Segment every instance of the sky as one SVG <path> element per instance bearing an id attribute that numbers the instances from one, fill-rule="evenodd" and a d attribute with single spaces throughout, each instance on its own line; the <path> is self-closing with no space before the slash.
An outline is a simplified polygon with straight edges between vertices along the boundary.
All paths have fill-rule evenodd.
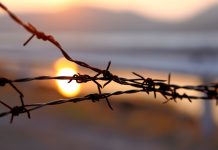
<path id="1" fill-rule="evenodd" d="M 137 13 L 144 16 L 156 19 L 165 20 L 180 20 L 185 19 L 194 15 L 213 5 L 218 4 L 218 0 L 40 0 L 42 1 L 36 0 L 2 0 L 0 1 L 12 10 L 16 12 L 54 12 L 61 11 L 70 7 L 75 6 L 89 6 L 106 9 L 118 11 L 129 11 Z"/>

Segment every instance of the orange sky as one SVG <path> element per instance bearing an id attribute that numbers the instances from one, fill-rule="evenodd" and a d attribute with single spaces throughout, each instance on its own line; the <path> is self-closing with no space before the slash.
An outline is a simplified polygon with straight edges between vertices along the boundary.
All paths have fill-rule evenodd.
<path id="1" fill-rule="evenodd" d="M 186 18 L 214 4 L 218 4 L 218 0 L 40 0 L 1 0 L 1 2 L 8 6 L 8 7 L 14 11 L 21 11 L 30 12 L 28 11 L 37 12 L 47 12 L 60 11 L 74 5 L 74 6 L 81 5 L 85 5 L 103 8 L 113 10 L 119 11 L 126 10 L 131 11 L 154 18 L 160 19 L 171 20 L 178 20 Z"/>

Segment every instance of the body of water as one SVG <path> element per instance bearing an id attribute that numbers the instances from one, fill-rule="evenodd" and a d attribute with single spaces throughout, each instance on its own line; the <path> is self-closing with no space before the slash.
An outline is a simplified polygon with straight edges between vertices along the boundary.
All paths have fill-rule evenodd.
<path id="1" fill-rule="evenodd" d="M 149 32 L 145 33 L 71 33 L 54 33 L 55 36 L 66 50 L 74 59 L 81 60 L 100 67 L 104 67 L 108 61 L 112 60 L 112 65 L 117 68 L 130 68 L 151 69 L 172 72 L 188 73 L 198 75 L 218 76 L 218 32 L 205 32 L 197 33 L 193 32 L 184 33 L 186 32 L 178 33 L 153 33 Z M 50 43 L 41 41 L 34 39 L 24 48 L 22 44 L 30 35 L 27 33 L 0 33 L 0 46 L 1 58 L 4 59 L 21 64 L 50 64 L 55 60 L 61 56 L 60 52 L 53 46 Z"/>

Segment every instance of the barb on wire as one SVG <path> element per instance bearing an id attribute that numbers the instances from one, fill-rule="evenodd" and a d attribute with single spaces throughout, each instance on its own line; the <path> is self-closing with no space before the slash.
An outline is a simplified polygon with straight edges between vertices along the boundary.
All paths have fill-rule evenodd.
<path id="1" fill-rule="evenodd" d="M 31 117 L 30 118 L 30 114 L 29 110 L 27 110 L 25 105 L 21 106 L 16 106 L 12 107 L 2 101 L 0 101 L 0 103 L 9 109 L 10 111 L 7 113 L 4 113 L 0 115 L 1 117 L 5 114 L 5 115 L 10 113 L 11 115 L 10 123 L 12 123 L 14 118 L 14 116 L 19 116 L 19 114 L 23 113 L 27 113 L 28 118 L 30 119 Z"/>
<path id="2" fill-rule="evenodd" d="M 111 61 L 108 62 L 106 69 L 101 69 L 92 66 L 84 62 L 76 60 L 70 57 L 66 51 L 62 47 L 60 43 L 52 36 L 38 30 L 36 27 L 29 23 L 25 23 L 14 14 L 6 7 L 0 2 L 0 6 L 15 22 L 23 27 L 27 31 L 32 35 L 25 41 L 23 45 L 25 46 L 35 37 L 38 39 L 52 43 L 55 47 L 59 49 L 62 54 L 67 60 L 77 64 L 78 65 L 94 71 L 97 75 L 91 76 L 86 74 L 82 74 L 78 73 L 71 76 L 41 76 L 29 78 L 25 78 L 10 80 L 4 77 L 0 78 L 0 86 L 4 87 L 7 83 L 18 93 L 20 97 L 21 105 L 10 107 L 6 102 L 0 101 L 0 104 L 4 106 L 10 110 L 0 113 L 0 117 L 6 116 L 11 114 L 10 122 L 12 123 L 15 116 L 19 116 L 20 114 L 27 113 L 28 118 L 30 118 L 30 112 L 41 108 L 47 106 L 54 105 L 58 105 L 71 102 L 75 103 L 87 100 L 89 100 L 92 102 L 98 102 L 103 99 L 107 101 L 107 106 L 112 110 L 114 110 L 109 100 L 110 97 L 119 95 L 128 94 L 132 94 L 141 92 L 150 93 L 154 93 L 154 98 L 156 98 L 158 93 L 167 100 L 162 103 L 167 103 L 171 101 L 177 102 L 177 99 L 183 100 L 184 99 L 190 101 L 199 99 L 208 100 L 216 100 L 216 104 L 218 105 L 218 83 L 216 83 L 205 85 L 200 85 L 194 86 L 192 85 L 182 86 L 171 84 L 171 74 L 169 74 L 167 80 L 155 79 L 148 77 L 146 78 L 136 72 L 132 72 L 135 76 L 135 78 L 126 78 L 115 75 L 109 70 L 111 66 Z M 83 83 L 92 82 L 97 85 L 98 93 L 92 93 L 87 95 L 83 97 L 76 98 L 55 100 L 46 102 L 45 103 L 25 104 L 23 99 L 24 95 L 13 83 L 21 83 L 26 82 L 39 81 L 40 80 L 67 80 L 69 84 L 73 80 L 80 84 Z M 110 84 L 112 82 L 122 85 L 126 85 L 134 89 L 124 91 L 117 91 L 110 93 L 102 93 L 102 89 Z M 193 95 L 189 95 L 185 93 L 178 92 L 181 88 L 190 91 L 195 91 L 200 92 L 203 96 Z M 99 81 L 104 81 L 103 87 Z"/>
<path id="3" fill-rule="evenodd" d="M 78 73 L 78 74 L 73 75 L 73 76 L 68 82 L 69 84 L 72 80 L 76 80 L 77 83 L 85 83 L 89 81 L 93 81 L 97 86 L 99 94 L 100 96 L 102 92 L 101 93 L 101 88 L 102 88 L 101 84 L 100 84 L 95 80 L 97 80 L 97 76 L 91 77 L 88 75 L 82 75 Z M 98 101 L 97 94 L 91 94 L 88 96 L 93 98 L 92 99 L 93 102 Z M 113 110 L 113 109 L 107 97 L 105 97 L 107 103 L 109 108 L 112 110 Z"/>
<path id="4" fill-rule="evenodd" d="M 137 73 L 133 72 L 132 73 L 142 79 L 144 81 L 140 84 L 142 84 L 144 90 L 149 94 L 149 91 L 153 91 L 154 92 L 154 96 L 156 99 L 156 92 L 155 85 L 156 85 L 155 81 L 161 81 L 162 82 L 166 80 L 162 80 L 147 78 L 145 80 L 145 78 Z M 147 85 L 147 88 L 144 87 L 144 85 Z"/>
<path id="5" fill-rule="evenodd" d="M 23 94 L 12 82 L 12 81 L 6 78 L 0 78 L 0 86 L 6 86 L 4 85 L 9 84 L 19 95 L 21 103 L 21 107 L 22 106 L 24 110 L 26 110 L 23 99 L 24 95 Z M 30 118 L 30 114 L 29 111 L 26 111 L 28 115 L 29 119 Z M 4 104 L 6 103 L 1 102 L 0 103 Z M 7 106 L 9 105 L 4 105 Z M 13 118 L 12 119 L 13 121 Z"/>

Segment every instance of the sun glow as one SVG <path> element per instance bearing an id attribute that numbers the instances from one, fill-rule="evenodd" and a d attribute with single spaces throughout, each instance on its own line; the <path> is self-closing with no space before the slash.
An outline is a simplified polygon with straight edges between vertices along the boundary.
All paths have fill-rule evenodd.
<path id="1" fill-rule="evenodd" d="M 40 0 L 42 1 L 36 0 L 1 0 L 2 3 L 12 10 L 16 12 L 16 11 L 29 13 L 30 12 L 37 12 L 41 13 L 46 12 L 60 12 L 67 9 L 71 9 L 72 6 L 82 6 L 95 7 L 112 10 L 121 11 L 129 11 L 137 13 L 154 19 L 171 20 L 175 20 L 186 19 L 187 17 L 191 17 L 213 5 L 217 5 L 218 1 L 216 0 L 133 0 L 118 0 L 120 1 L 114 0 Z M 1 15 L 1 10 L 0 13 Z"/>
<path id="2" fill-rule="evenodd" d="M 79 84 L 75 81 L 68 83 L 68 80 L 56 80 L 57 88 L 60 93 L 61 94 L 66 97 L 70 97 L 74 96 L 78 94 L 80 90 L 80 84 Z M 57 77 L 58 76 L 72 76 L 77 73 L 77 66 L 69 62 L 63 58 L 59 58 L 55 63 L 55 68 Z"/>
<path id="3" fill-rule="evenodd" d="M 46 12 L 58 12 L 67 9 L 67 8 L 73 6 L 71 5 L 76 5 L 78 0 L 41 0 L 43 1 L 35 0 L 21 0 L 17 1 L 13 0 L 1 0 L 1 2 L 12 10 L 16 12 L 37 12 L 41 13 Z"/>

